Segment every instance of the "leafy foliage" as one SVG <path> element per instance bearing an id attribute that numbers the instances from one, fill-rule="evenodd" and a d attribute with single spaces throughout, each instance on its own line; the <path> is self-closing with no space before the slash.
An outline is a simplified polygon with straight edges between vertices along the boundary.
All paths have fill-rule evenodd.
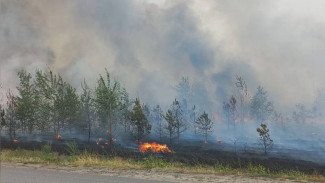
<path id="1" fill-rule="evenodd" d="M 102 75 L 100 75 L 100 77 L 97 83 L 98 84 L 95 90 L 95 97 L 94 99 L 97 112 L 103 124 L 108 126 L 110 143 L 112 145 L 113 140 L 112 139 L 115 128 L 114 127 L 114 123 L 113 118 L 117 111 L 122 108 L 122 95 L 119 82 L 116 81 L 112 82 L 109 74 L 107 70 L 106 71 L 106 82 Z"/>

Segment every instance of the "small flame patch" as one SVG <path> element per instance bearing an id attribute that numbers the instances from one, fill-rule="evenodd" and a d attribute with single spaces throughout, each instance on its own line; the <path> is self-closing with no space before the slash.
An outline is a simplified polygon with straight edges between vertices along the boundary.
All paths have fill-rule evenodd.
<path id="1" fill-rule="evenodd" d="M 151 143 L 144 143 L 140 145 L 139 146 L 139 151 L 143 153 L 147 152 L 160 153 L 158 152 L 167 153 L 172 153 L 174 152 L 170 150 L 166 144 L 162 145 L 155 142 Z"/>
<path id="2" fill-rule="evenodd" d="M 61 140 L 62 138 L 62 137 L 59 133 L 56 138 L 57 140 Z"/>

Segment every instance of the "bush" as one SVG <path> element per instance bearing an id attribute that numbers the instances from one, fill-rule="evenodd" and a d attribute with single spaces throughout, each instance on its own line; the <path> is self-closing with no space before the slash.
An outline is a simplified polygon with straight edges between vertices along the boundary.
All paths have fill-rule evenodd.
<path id="1" fill-rule="evenodd" d="M 52 149 L 50 144 L 48 144 L 44 145 L 41 149 L 42 153 L 44 154 L 48 154 L 52 152 Z"/>
<path id="2" fill-rule="evenodd" d="M 67 149 L 66 149 L 69 154 L 73 156 L 80 154 L 80 152 L 77 144 L 75 143 L 77 142 L 69 142 L 67 145 Z"/>

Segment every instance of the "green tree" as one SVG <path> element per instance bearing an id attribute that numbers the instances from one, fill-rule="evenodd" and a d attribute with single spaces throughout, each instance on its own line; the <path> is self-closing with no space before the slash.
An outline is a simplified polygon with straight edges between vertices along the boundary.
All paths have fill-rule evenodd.
<path id="1" fill-rule="evenodd" d="M 265 122 L 270 116 L 272 114 L 273 110 L 273 105 L 268 99 L 267 92 L 260 86 L 259 86 L 256 93 L 253 97 L 252 99 L 250 109 L 251 107 L 251 115 L 253 118 L 254 119 L 261 123 Z"/>
<path id="2" fill-rule="evenodd" d="M 236 80 L 235 85 L 237 89 L 238 93 L 239 105 L 238 106 L 238 119 L 241 123 L 243 121 L 245 117 L 249 115 L 249 107 L 250 95 L 249 95 L 247 87 L 246 82 L 241 76 L 236 76 Z"/>
<path id="3" fill-rule="evenodd" d="M 50 129 L 52 128 L 55 136 L 58 135 L 62 126 L 62 120 L 65 116 L 62 111 L 64 110 L 64 87 L 65 83 L 60 75 L 56 75 L 50 70 L 47 72 L 43 72 L 39 70 L 36 73 L 36 79 L 35 83 L 37 94 L 38 109 L 39 125 L 42 130 L 46 129 L 44 128 Z"/>
<path id="4" fill-rule="evenodd" d="M 108 126 L 108 131 L 109 131 L 108 135 L 110 140 L 110 145 L 112 145 L 113 139 L 112 140 L 113 135 L 113 131 L 115 130 L 114 126 L 113 115 L 116 114 L 117 110 L 122 108 L 122 101 L 120 85 L 117 81 L 111 83 L 111 79 L 109 74 L 107 70 L 106 71 L 106 82 L 102 75 L 100 75 L 100 77 L 97 84 L 98 84 L 95 90 L 95 104 L 97 112 L 101 120 L 104 124 Z"/>
<path id="5" fill-rule="evenodd" d="M 167 125 L 165 127 L 166 131 L 167 130 L 169 137 L 170 144 L 172 144 L 172 139 L 176 131 L 175 127 L 176 125 L 175 126 L 176 121 L 175 117 L 172 111 L 172 110 L 169 109 L 164 116 L 165 120 L 167 121 Z"/>
<path id="6" fill-rule="evenodd" d="M 5 110 L 3 109 L 2 108 L 0 104 L 0 131 L 1 131 L 3 126 L 6 126 L 5 115 Z"/>
<path id="7" fill-rule="evenodd" d="M 144 113 L 139 100 L 138 97 L 135 101 L 134 108 L 133 106 L 133 111 L 131 111 L 129 115 L 130 115 L 131 122 L 132 124 L 135 128 L 137 141 L 140 142 L 141 139 L 146 135 L 150 134 L 151 127 L 145 114 Z"/>
<path id="8" fill-rule="evenodd" d="M 13 95 L 10 89 L 7 95 L 7 108 L 5 118 L 6 116 L 7 126 L 9 131 L 9 135 L 11 140 L 15 138 L 16 138 L 17 122 L 17 118 L 16 111 L 17 113 L 16 103 L 16 99 Z"/>
<path id="9" fill-rule="evenodd" d="M 28 131 L 31 134 L 35 127 L 35 114 L 36 110 L 35 89 L 34 85 L 32 81 L 32 77 L 30 73 L 26 73 L 26 72 L 27 71 L 23 70 L 18 73 L 18 75 L 20 80 L 20 84 L 17 88 L 19 95 L 16 99 L 16 103 L 17 107 L 16 111 L 17 113 L 17 119 L 19 119 L 21 123 L 23 133 L 26 129 L 25 130 L 26 126 Z"/>
<path id="10" fill-rule="evenodd" d="M 57 109 L 59 114 L 59 118 L 58 118 L 61 124 L 62 128 L 66 129 L 67 126 L 70 131 L 74 127 L 80 127 L 81 109 L 81 102 L 75 88 L 74 88 L 69 84 L 65 82 L 64 82 L 59 89 L 59 94 L 58 99 L 59 97 Z"/>
<path id="11" fill-rule="evenodd" d="M 259 135 L 260 144 L 263 146 L 264 154 L 266 155 L 268 151 L 272 149 L 273 145 L 273 141 L 270 137 L 269 133 L 269 129 L 268 129 L 266 124 L 261 124 L 261 128 L 257 128 L 257 131 Z"/>
<path id="12" fill-rule="evenodd" d="M 95 119 L 95 113 L 93 100 L 92 95 L 92 93 L 85 80 L 81 85 L 82 85 L 82 91 L 83 91 L 80 98 L 81 99 L 82 115 L 82 119 L 84 123 L 84 125 L 87 129 L 88 133 L 88 142 L 90 142 L 91 133 L 94 117 Z"/>
<path id="13" fill-rule="evenodd" d="M 125 133 L 130 130 L 130 126 L 131 124 L 129 118 L 129 109 L 132 105 L 133 103 L 134 102 L 130 100 L 129 95 L 126 90 L 126 89 L 123 88 L 122 91 L 121 96 L 122 94 L 122 102 L 121 111 L 121 115 L 123 122 L 124 129 Z"/>
<path id="14" fill-rule="evenodd" d="M 208 134 L 212 132 L 211 130 L 213 125 L 213 123 L 210 118 L 209 120 L 208 114 L 204 112 L 204 113 L 199 116 L 196 121 L 197 126 L 199 131 L 203 136 L 205 140 L 206 143 L 207 141 Z"/>

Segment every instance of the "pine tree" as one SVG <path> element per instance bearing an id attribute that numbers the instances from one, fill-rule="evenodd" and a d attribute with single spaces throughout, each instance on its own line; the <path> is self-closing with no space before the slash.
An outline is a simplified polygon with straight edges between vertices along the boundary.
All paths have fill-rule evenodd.
<path id="1" fill-rule="evenodd" d="M 236 76 L 236 81 L 235 85 L 237 89 L 238 93 L 239 104 L 238 107 L 238 118 L 240 122 L 244 120 L 245 117 L 249 115 L 249 107 L 250 95 L 249 95 L 247 87 L 246 82 L 241 76 Z"/>
<path id="2" fill-rule="evenodd" d="M 229 103 L 230 107 L 229 110 L 230 114 L 230 118 L 233 124 L 235 130 L 236 125 L 237 113 L 237 101 L 235 97 L 233 96 L 231 96 L 230 100 L 229 98 Z"/>
<path id="3" fill-rule="evenodd" d="M 166 124 L 165 128 L 167 131 L 169 135 L 169 140 L 171 145 L 172 143 L 172 139 L 174 135 L 176 130 L 175 128 L 176 124 L 175 126 L 176 121 L 175 117 L 172 111 L 173 110 L 168 110 L 165 115 L 164 117 L 167 122 L 167 126 Z"/>
<path id="4" fill-rule="evenodd" d="M 269 101 L 268 100 L 267 92 L 260 86 L 259 86 L 256 93 L 253 97 L 251 103 L 251 116 L 256 120 L 261 123 L 265 122 L 270 116 L 272 114 L 273 110 L 273 104 Z"/>
<path id="5" fill-rule="evenodd" d="M 86 82 L 85 80 L 81 85 L 82 85 L 82 93 L 80 97 L 81 102 L 82 118 L 84 125 L 87 129 L 88 133 L 88 142 L 90 142 L 91 133 L 93 122 L 93 121 L 95 117 L 94 105 L 91 91 Z"/>
<path id="6" fill-rule="evenodd" d="M 41 130 L 48 129 L 52 128 L 55 136 L 56 137 L 59 133 L 62 126 L 61 121 L 60 113 L 63 109 L 62 105 L 63 95 L 62 88 L 64 84 L 62 77 L 53 73 L 50 69 L 48 72 L 36 71 L 36 79 L 35 83 L 37 95 L 37 99 L 38 105 L 37 110 L 39 110 L 38 116 L 39 118 L 39 125 Z"/>
<path id="7" fill-rule="evenodd" d="M 130 113 L 130 118 L 132 125 L 135 129 L 136 138 L 138 142 L 146 135 L 150 134 L 151 127 L 145 114 L 144 113 L 139 100 L 138 97 L 135 101 L 135 103 L 133 109 Z"/>
<path id="8" fill-rule="evenodd" d="M 190 124 L 191 120 L 191 111 L 190 106 L 191 106 L 193 102 L 190 100 L 192 95 L 191 87 L 190 85 L 189 78 L 187 77 L 182 77 L 181 80 L 176 87 L 177 95 L 177 99 L 181 108 L 182 112 L 182 115 L 185 123 L 189 123 L 185 125 L 189 126 L 193 124 Z"/>
<path id="9" fill-rule="evenodd" d="M 62 88 L 63 92 L 61 93 L 62 97 L 61 105 L 59 108 L 59 118 L 62 124 L 62 127 L 66 129 L 67 126 L 70 131 L 74 127 L 78 127 L 82 124 L 80 124 L 81 114 L 81 102 L 75 88 L 73 88 L 70 84 L 66 83 L 64 83 Z"/>
<path id="10" fill-rule="evenodd" d="M 6 126 L 5 115 L 5 110 L 3 109 L 2 108 L 0 104 L 0 133 L 3 126 Z"/>
<path id="11" fill-rule="evenodd" d="M 210 118 L 209 120 L 208 114 L 204 112 L 201 116 L 197 118 L 196 123 L 198 127 L 199 132 L 202 134 L 205 140 L 205 142 L 207 142 L 207 138 L 209 133 L 212 132 L 211 129 L 213 125 L 213 123 Z"/>
<path id="12" fill-rule="evenodd" d="M 260 137 L 259 138 L 260 142 L 263 147 L 264 153 L 266 155 L 268 150 L 272 149 L 273 145 L 273 141 L 270 137 L 269 133 L 269 129 L 268 129 L 266 124 L 261 124 L 261 128 L 257 128 L 257 132 L 258 132 Z"/>
<path id="13" fill-rule="evenodd" d="M 131 124 L 129 120 L 129 109 L 132 105 L 133 103 L 134 102 L 130 100 L 128 92 L 123 87 L 121 95 L 122 97 L 121 115 L 123 121 L 124 131 L 125 133 L 130 130 L 130 126 Z"/>
<path id="14" fill-rule="evenodd" d="M 120 85 L 117 81 L 111 83 L 111 79 L 109 74 L 107 70 L 106 71 L 106 82 L 104 78 L 104 77 L 100 75 L 100 77 L 97 84 L 98 84 L 95 90 L 95 103 L 96 109 L 101 120 L 105 125 L 108 125 L 108 134 L 110 141 L 109 145 L 112 145 L 113 139 L 113 135 L 115 128 L 115 124 L 113 120 L 114 116 L 117 112 L 117 110 L 122 108 L 122 101 Z"/>
<path id="15" fill-rule="evenodd" d="M 180 137 L 181 133 L 183 133 L 187 128 L 184 118 L 182 109 L 178 100 L 175 99 L 171 107 L 172 112 L 175 120 L 174 124 L 176 131 L 178 143 L 180 142 Z"/>
<path id="16" fill-rule="evenodd" d="M 155 130 L 158 135 L 160 141 L 161 141 L 164 133 L 163 134 L 164 129 L 163 124 L 163 112 L 160 106 L 158 104 L 153 110 L 153 116 L 155 123 L 154 123 L 156 128 L 155 129 Z"/>
<path id="17" fill-rule="evenodd" d="M 9 131 L 9 135 L 11 140 L 15 138 L 16 138 L 17 122 L 17 116 L 16 114 L 17 110 L 16 99 L 13 95 L 10 89 L 7 95 L 7 105 L 6 116 L 7 126 Z"/>
<path id="18" fill-rule="evenodd" d="M 228 130 L 229 130 L 230 124 L 230 118 L 231 120 L 230 113 L 230 104 L 227 102 L 223 102 L 223 111 L 225 118 L 225 119 L 227 123 Z"/>
<path id="19" fill-rule="evenodd" d="M 35 121 L 36 115 L 35 117 L 36 109 L 36 105 L 35 94 L 36 94 L 34 85 L 32 81 L 32 77 L 30 73 L 25 73 L 27 72 L 23 70 L 18 73 L 18 75 L 20 80 L 20 84 L 17 88 L 19 95 L 16 99 L 17 109 L 17 120 L 18 118 L 21 122 L 22 128 L 23 133 L 25 131 L 27 126 L 27 131 L 31 134 L 35 127 Z"/>

